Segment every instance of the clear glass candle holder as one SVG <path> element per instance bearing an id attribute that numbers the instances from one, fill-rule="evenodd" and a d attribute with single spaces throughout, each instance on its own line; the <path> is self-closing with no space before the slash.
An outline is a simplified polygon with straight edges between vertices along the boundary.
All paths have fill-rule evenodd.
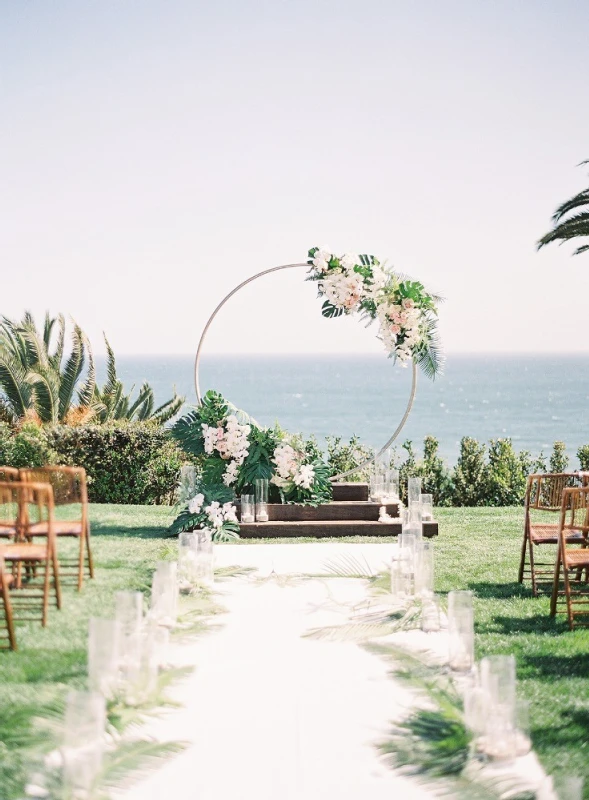
<path id="1" fill-rule="evenodd" d="M 159 654 L 155 634 L 156 624 L 151 623 L 145 626 L 140 635 L 138 645 L 138 658 L 133 662 L 133 667 L 128 673 L 125 691 L 125 698 L 128 705 L 138 706 L 143 704 L 155 695 L 157 687 L 157 679 L 159 668 Z"/>
<path id="2" fill-rule="evenodd" d="M 241 522 L 246 524 L 255 522 L 255 504 L 254 495 L 250 494 L 243 494 L 240 498 L 240 518 Z"/>
<path id="3" fill-rule="evenodd" d="M 408 488 L 407 503 L 409 507 L 412 502 L 416 503 L 420 503 L 422 483 L 421 478 L 417 477 L 408 477 Z"/>
<path id="4" fill-rule="evenodd" d="M 102 694 L 95 692 L 71 691 L 67 694 L 64 728 L 64 740 L 62 749 L 64 782 L 71 795 L 76 796 L 80 793 L 89 793 L 94 786 L 102 767 L 105 744 L 106 714 L 106 700 Z"/>
<path id="5" fill-rule="evenodd" d="M 116 694 L 119 683 L 119 668 L 121 656 L 121 624 L 115 620 L 92 617 L 89 621 L 88 652 L 88 673 L 90 689 L 99 693 L 110 699 Z"/>
<path id="6" fill-rule="evenodd" d="M 471 671 L 474 665 L 474 616 L 472 591 L 451 591 L 448 595 L 448 625 L 449 647 L 449 665 L 452 670 L 459 672 L 466 672 Z"/>
<path id="7" fill-rule="evenodd" d="M 390 502 L 399 502 L 399 470 L 390 470 L 387 472 L 386 489 L 386 493 Z"/>
<path id="8" fill-rule="evenodd" d="M 433 496 L 430 494 L 421 494 L 421 519 L 423 522 L 427 521 L 431 521 L 434 519 L 433 512 Z"/>
<path id="9" fill-rule="evenodd" d="M 257 522 L 267 522 L 269 518 L 268 513 L 268 479 L 256 479 L 254 484 L 255 488 L 255 514 Z"/>
<path id="10" fill-rule="evenodd" d="M 214 545 L 212 539 L 212 532 L 208 529 L 202 529 L 198 531 L 198 579 L 199 585 L 207 587 L 212 585 L 214 581 Z"/>
<path id="11" fill-rule="evenodd" d="M 423 600 L 422 610 L 421 627 L 424 632 L 428 633 L 440 631 L 441 626 L 440 617 L 440 611 L 439 598 L 433 594 Z"/>
<path id="12" fill-rule="evenodd" d="M 152 589 L 149 616 L 150 621 L 171 628 L 175 626 L 177 621 L 178 589 L 178 562 L 163 561 L 158 563 L 152 581 Z"/>
<path id="13" fill-rule="evenodd" d="M 139 641 L 143 623 L 143 596 L 142 592 L 120 591 L 115 594 L 116 608 L 115 617 L 120 626 L 120 647 L 119 670 L 121 684 L 125 686 L 129 673 L 136 668 L 135 664 L 139 657 Z"/>
<path id="14" fill-rule="evenodd" d="M 190 531 L 192 532 L 180 532 L 178 539 L 178 586 L 181 593 L 188 594 L 194 590 L 198 584 L 198 532 Z"/>
<path id="15" fill-rule="evenodd" d="M 196 495 L 197 491 L 196 468 L 192 465 L 186 465 L 181 467 L 177 496 L 178 502 L 181 504 L 188 502 Z"/>
<path id="16" fill-rule="evenodd" d="M 416 593 L 425 600 L 431 597 L 434 593 L 434 554 L 433 543 L 428 540 L 418 539 L 416 546 Z"/>

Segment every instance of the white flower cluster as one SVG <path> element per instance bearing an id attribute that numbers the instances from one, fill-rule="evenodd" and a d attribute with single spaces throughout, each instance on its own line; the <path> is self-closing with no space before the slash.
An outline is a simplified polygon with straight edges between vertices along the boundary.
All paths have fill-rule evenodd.
<path id="1" fill-rule="evenodd" d="M 212 455 L 216 450 L 222 458 L 229 461 L 222 481 L 228 486 L 237 480 L 239 468 L 245 460 L 249 452 L 249 436 L 252 428 L 248 425 L 241 425 L 235 415 L 228 415 L 224 425 L 210 426 L 205 423 L 202 424 L 205 454 Z"/>
<path id="2" fill-rule="evenodd" d="M 315 478 L 315 472 L 312 465 L 302 463 L 304 459 L 304 455 L 297 451 L 290 444 L 281 444 L 275 449 L 272 460 L 277 466 L 276 472 L 272 479 L 273 484 L 283 487 L 291 483 L 304 489 L 311 489 Z"/>
<path id="3" fill-rule="evenodd" d="M 337 265 L 329 267 L 330 262 L 335 256 L 326 248 L 321 248 L 316 251 L 312 262 L 320 277 L 319 288 L 332 305 L 349 313 L 357 310 L 362 300 L 370 298 L 376 300 L 377 295 L 382 289 L 386 283 L 387 279 L 386 273 L 375 264 L 372 268 L 373 279 L 368 281 L 353 268 L 360 264 L 360 259 L 356 254 L 348 253 L 337 259 Z"/>
<path id="4" fill-rule="evenodd" d="M 421 340 L 421 333 L 420 328 L 422 320 L 422 313 L 411 298 L 404 298 L 399 306 L 393 303 L 389 304 L 382 303 L 377 308 L 377 315 L 379 322 L 379 336 L 385 345 L 388 352 L 395 352 L 398 359 L 404 364 L 411 358 L 413 348 Z"/>
<path id="5" fill-rule="evenodd" d="M 202 508 L 204 501 L 204 496 L 201 492 L 192 498 L 189 503 L 188 509 L 191 514 L 199 514 Z"/>
<path id="6" fill-rule="evenodd" d="M 215 501 L 205 508 L 205 513 L 207 514 L 210 524 L 213 529 L 218 529 L 222 527 L 224 522 L 238 522 L 236 512 L 236 508 L 230 501 L 222 505 L 219 502 Z"/>

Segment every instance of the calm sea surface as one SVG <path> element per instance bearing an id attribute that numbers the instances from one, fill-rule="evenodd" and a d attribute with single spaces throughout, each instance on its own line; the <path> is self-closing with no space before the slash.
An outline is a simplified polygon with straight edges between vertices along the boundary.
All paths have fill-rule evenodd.
<path id="1" fill-rule="evenodd" d="M 526 449 L 535 454 L 548 451 L 555 440 L 563 440 L 575 466 L 576 448 L 589 442 L 589 356 L 448 356 L 444 374 L 433 382 L 419 374 L 415 405 L 400 438 L 420 445 L 426 433 L 439 437 L 441 454 L 454 463 L 461 437 L 468 435 L 484 441 L 497 437 L 511 437 L 517 449 Z M 395 367 L 382 356 L 207 356 L 201 364 L 201 390 L 216 389 L 264 425 L 277 421 L 289 431 L 316 435 L 321 441 L 329 434 L 348 438 L 356 433 L 364 443 L 374 447 L 384 445 L 402 417 L 409 396 L 411 370 Z M 195 402 L 192 356 L 133 357 L 122 356 L 117 359 L 119 377 L 128 389 L 135 383 L 136 391 L 145 379 L 152 384 L 158 403 L 170 398 L 174 384 L 190 405 Z M 99 381 L 104 379 L 104 362 L 98 362 Z"/>

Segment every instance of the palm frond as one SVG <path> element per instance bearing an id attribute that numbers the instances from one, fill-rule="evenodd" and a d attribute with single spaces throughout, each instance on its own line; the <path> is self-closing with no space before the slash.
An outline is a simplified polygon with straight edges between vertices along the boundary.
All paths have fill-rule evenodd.
<path id="1" fill-rule="evenodd" d="M 152 740 L 121 742 L 115 750 L 106 754 L 104 767 L 98 781 L 100 788 L 115 790 L 123 790 L 128 788 L 145 775 L 146 771 L 160 768 L 172 757 L 184 751 L 189 743 L 181 742 L 170 742 L 162 743 Z"/>
<path id="2" fill-rule="evenodd" d="M 0 343 L 0 388 L 4 396 L 6 407 L 10 409 L 10 413 L 15 419 L 23 417 L 32 404 L 32 386 L 27 380 L 27 373 L 18 358 L 4 346 Z"/>
<path id="3" fill-rule="evenodd" d="M 50 367 L 43 367 L 40 365 L 28 373 L 26 377 L 26 382 L 32 386 L 34 407 L 41 420 L 46 423 L 55 424 L 59 423 L 59 379 L 57 373 Z"/>
<path id="4" fill-rule="evenodd" d="M 56 345 L 53 353 L 49 353 L 49 358 L 50 362 L 55 369 L 60 370 L 64 352 L 65 345 L 66 323 L 64 315 L 60 313 L 57 317 L 51 320 L 51 329 L 49 332 L 49 336 L 45 342 L 48 353 L 51 342 L 51 333 L 56 322 L 58 325 L 58 333 Z"/>
<path id="5" fill-rule="evenodd" d="M 140 421 L 144 421 L 150 418 L 154 408 L 155 403 L 153 390 L 147 382 L 144 382 L 140 390 L 138 399 L 133 405 L 129 411 L 129 419 L 134 415 Z"/>
<path id="6" fill-rule="evenodd" d="M 172 398 L 161 405 L 151 414 L 151 419 L 162 425 L 171 420 L 181 410 L 186 398 L 177 394 L 174 388 L 174 395 Z"/>
<path id="7" fill-rule="evenodd" d="M 80 327 L 76 323 L 72 335 L 72 349 L 64 368 L 60 375 L 59 398 L 59 421 L 64 419 L 71 405 L 76 386 L 84 367 L 85 359 L 85 352 L 84 335 Z"/>
<path id="8" fill-rule="evenodd" d="M 83 335 L 88 361 L 88 365 L 86 378 L 82 385 L 78 391 L 78 401 L 80 406 L 85 407 L 91 406 L 95 391 L 96 383 L 96 368 L 93 353 L 90 342 L 84 333 Z"/>
<path id="9" fill-rule="evenodd" d="M 441 348 L 441 343 L 438 330 L 438 322 L 436 318 L 432 317 L 428 317 L 426 321 L 426 330 L 422 345 L 414 351 L 414 358 L 417 364 L 422 370 L 427 377 L 433 379 L 442 372 L 444 364 L 444 359 Z"/>
<path id="10" fill-rule="evenodd" d="M 560 221 L 564 215 L 575 209 L 589 204 L 589 188 L 582 191 L 570 199 L 561 204 L 554 213 L 552 217 L 553 222 L 556 223 Z"/>
<path id="11" fill-rule="evenodd" d="M 344 553 L 340 555 L 324 562 L 323 568 L 325 575 L 333 577 L 348 578 L 362 578 L 371 580 L 375 578 L 376 574 L 364 556 L 360 558 L 350 553 Z"/>

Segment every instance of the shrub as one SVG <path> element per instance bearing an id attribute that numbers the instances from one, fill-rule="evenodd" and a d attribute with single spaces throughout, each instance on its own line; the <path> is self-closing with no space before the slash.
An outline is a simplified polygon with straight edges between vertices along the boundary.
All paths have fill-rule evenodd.
<path id="1" fill-rule="evenodd" d="M 185 460 L 182 453 L 164 428 L 148 423 L 120 423 L 74 427 L 57 426 L 49 430 L 48 434 L 52 446 L 60 457 L 60 463 L 85 467 L 88 476 L 89 498 L 92 502 L 131 504 L 160 504 L 172 501 L 180 467 Z"/>
<path id="2" fill-rule="evenodd" d="M 510 438 L 504 439 L 490 440 L 489 450 L 487 488 L 487 499 L 489 505 L 500 506 L 516 505 L 521 503 L 525 493 L 527 475 L 531 470 L 528 452 L 516 454 Z"/>
<path id="3" fill-rule="evenodd" d="M 589 443 L 588 445 L 584 445 L 578 449 L 577 454 L 580 464 L 581 470 L 589 470 Z"/>
<path id="4" fill-rule="evenodd" d="M 566 472 L 569 463 L 569 459 L 566 453 L 566 446 L 564 442 L 560 441 L 556 441 L 553 445 L 553 450 L 550 458 L 549 465 L 551 473 L 561 473 Z"/>
<path id="5" fill-rule="evenodd" d="M 327 463 L 331 471 L 331 475 L 335 475 L 344 473 L 372 457 L 373 454 L 371 449 L 361 444 L 359 438 L 354 435 L 349 442 L 343 442 L 341 437 L 326 437 L 327 449 Z M 361 470 L 347 477 L 346 480 L 352 482 L 359 482 L 368 481 L 369 470 Z"/>
<path id="6" fill-rule="evenodd" d="M 16 429 L 5 423 L 0 423 L 0 464 L 17 468 L 32 467 L 38 467 L 53 463 L 58 463 L 59 459 L 57 454 L 51 449 L 46 429 L 35 424 L 28 422 Z"/>
<path id="7" fill-rule="evenodd" d="M 487 481 L 486 446 L 475 439 L 470 437 L 462 437 L 460 444 L 460 454 L 454 472 L 454 488 L 452 498 L 452 504 L 460 506 L 482 506 L 487 504 Z"/>

